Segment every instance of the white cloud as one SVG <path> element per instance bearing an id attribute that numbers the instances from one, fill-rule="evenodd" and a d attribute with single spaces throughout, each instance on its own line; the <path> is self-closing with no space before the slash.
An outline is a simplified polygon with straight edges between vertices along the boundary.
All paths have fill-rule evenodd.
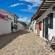
<path id="1" fill-rule="evenodd" d="M 37 0 L 19 0 L 22 1 L 33 2 L 37 2 Z"/>
<path id="2" fill-rule="evenodd" d="M 36 7 L 40 5 L 41 4 L 34 3 L 36 4 L 31 5 L 33 6 L 28 5 L 28 9 L 31 10 L 32 10 L 33 7 Z"/>
<path id="3" fill-rule="evenodd" d="M 28 5 L 28 9 L 30 9 L 30 10 L 34 7 L 40 6 L 41 2 L 41 0 L 36 0 L 38 1 L 31 6 L 32 5 Z"/>
<path id="4" fill-rule="evenodd" d="M 35 3 L 39 0 L 25 0 L 29 2 Z"/>
<path id="5" fill-rule="evenodd" d="M 28 9 L 32 9 L 32 7 L 37 6 L 41 3 L 41 0 L 19 0 L 22 1 L 32 2 L 36 2 L 32 5 L 34 6 L 28 5 Z M 9 6 L 11 7 L 15 7 L 19 5 L 23 5 L 25 3 L 16 3 Z"/>
<path id="6" fill-rule="evenodd" d="M 26 23 L 30 23 L 30 19 L 27 17 L 21 17 L 17 20 L 22 21 Z"/>
<path id="7" fill-rule="evenodd" d="M 28 12 L 33 12 L 33 10 L 31 9 L 22 9 L 19 11 Z"/>
<path id="8" fill-rule="evenodd" d="M 15 7 L 19 5 L 23 5 L 23 3 L 18 3 L 10 5 L 10 7 Z"/>
<path id="9" fill-rule="evenodd" d="M 24 1 L 31 2 L 32 3 L 36 3 L 40 4 L 41 2 L 41 0 L 21 0 Z"/>
<path id="10" fill-rule="evenodd" d="M 21 17 L 17 20 L 23 21 L 26 21 L 28 17 Z"/>

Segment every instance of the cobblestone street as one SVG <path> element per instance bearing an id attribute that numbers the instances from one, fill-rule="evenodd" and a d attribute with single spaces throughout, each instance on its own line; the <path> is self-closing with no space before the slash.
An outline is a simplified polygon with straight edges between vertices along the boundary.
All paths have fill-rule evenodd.
<path id="1" fill-rule="evenodd" d="M 15 33 L 11 35 L 9 33 L 9 37 L 12 37 L 16 36 L 17 37 L 12 39 L 12 38 L 11 39 L 7 38 L 8 36 L 8 34 L 6 38 L 6 35 L 1 38 L 1 35 L 0 38 L 0 55 L 55 55 L 55 54 L 52 50 L 51 52 L 49 47 L 48 47 L 43 39 L 38 37 L 38 36 L 35 35 L 37 34 L 27 32 L 27 33 L 22 31 L 22 32 L 23 33 L 25 34 L 19 35 L 19 33 L 21 33 L 21 32 L 16 33 Z M 5 44 L 3 43 L 8 42 Z M 12 40 L 12 41 L 11 42 L 11 40 Z M 2 41 L 2 42 L 1 43 L 1 41 Z M 1 44 L 2 44 L 2 45 L 1 46 Z M 4 45 L 4 46 L 3 47 L 3 45 Z"/>

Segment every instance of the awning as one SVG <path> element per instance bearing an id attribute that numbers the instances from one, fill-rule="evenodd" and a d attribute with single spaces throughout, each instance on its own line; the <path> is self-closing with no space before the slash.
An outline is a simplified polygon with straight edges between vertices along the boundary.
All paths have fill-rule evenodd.
<path id="1" fill-rule="evenodd" d="M 54 4 L 55 4 L 55 0 L 43 0 L 43 1 L 38 10 L 34 15 L 32 18 L 32 20 L 38 19 L 47 9 L 49 9 L 50 6 Z"/>

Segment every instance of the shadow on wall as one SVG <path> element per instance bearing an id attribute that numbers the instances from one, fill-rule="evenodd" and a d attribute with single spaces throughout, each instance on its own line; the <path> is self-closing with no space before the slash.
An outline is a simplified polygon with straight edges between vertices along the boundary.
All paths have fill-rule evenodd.
<path id="1" fill-rule="evenodd" d="M 19 35 L 25 34 L 30 32 L 22 30 L 21 30 L 18 31 L 14 33 L 12 33 L 5 35 L 0 35 L 0 49 L 4 47 L 16 38 L 20 36 Z"/>

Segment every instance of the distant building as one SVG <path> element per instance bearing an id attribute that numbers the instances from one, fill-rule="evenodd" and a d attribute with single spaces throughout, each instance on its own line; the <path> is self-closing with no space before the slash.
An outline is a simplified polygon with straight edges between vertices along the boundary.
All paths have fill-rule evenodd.
<path id="1" fill-rule="evenodd" d="M 27 24 L 24 22 L 18 20 L 17 23 L 17 32 L 19 30 L 23 30 L 27 29 Z"/>

